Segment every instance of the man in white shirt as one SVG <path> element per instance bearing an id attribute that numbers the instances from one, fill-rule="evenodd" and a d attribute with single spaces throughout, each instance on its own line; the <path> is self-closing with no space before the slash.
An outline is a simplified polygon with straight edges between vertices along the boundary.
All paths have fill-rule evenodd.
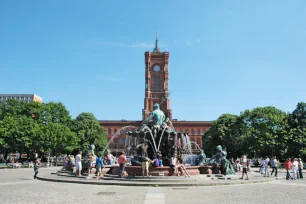
<path id="1" fill-rule="evenodd" d="M 271 175 L 272 176 L 275 170 L 275 177 L 277 177 L 278 169 L 278 162 L 276 158 L 277 157 L 273 157 L 273 159 L 271 161 L 272 172 Z"/>
<path id="2" fill-rule="evenodd" d="M 80 176 L 82 168 L 82 161 L 81 163 L 82 155 L 81 157 L 82 153 L 80 150 L 79 154 L 76 155 L 76 176 Z"/>
<path id="3" fill-rule="evenodd" d="M 264 163 L 265 173 L 264 177 L 270 177 L 269 173 L 270 165 L 270 160 L 267 156 Z"/>
<path id="4" fill-rule="evenodd" d="M 298 175 L 299 174 L 298 171 L 298 163 L 294 157 L 291 162 L 292 164 L 291 169 L 292 167 L 293 175 L 293 179 L 295 179 L 295 180 L 299 178 Z"/>

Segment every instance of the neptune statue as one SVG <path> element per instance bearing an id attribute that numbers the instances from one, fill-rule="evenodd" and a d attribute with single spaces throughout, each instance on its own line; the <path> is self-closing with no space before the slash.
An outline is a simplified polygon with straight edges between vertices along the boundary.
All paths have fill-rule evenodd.
<path id="1" fill-rule="evenodd" d="M 157 104 L 154 104 L 153 111 L 150 115 L 150 116 L 145 119 L 142 123 L 142 127 L 147 126 L 151 127 L 152 132 L 155 138 L 156 138 L 157 132 L 161 130 L 161 128 L 165 127 L 167 124 L 169 120 L 166 117 L 164 113 L 160 108 L 159 104 L 155 103 Z"/>

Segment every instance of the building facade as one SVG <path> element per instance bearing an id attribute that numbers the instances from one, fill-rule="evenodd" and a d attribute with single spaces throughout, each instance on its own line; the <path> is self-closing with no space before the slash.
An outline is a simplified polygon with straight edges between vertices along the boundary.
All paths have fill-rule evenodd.
<path id="1" fill-rule="evenodd" d="M 176 132 L 187 133 L 190 137 L 192 149 L 195 152 L 199 150 L 203 146 L 202 137 L 203 133 L 211 126 L 211 121 L 180 121 L 172 118 L 172 109 L 170 108 L 169 87 L 169 62 L 170 52 L 161 52 L 158 46 L 158 40 L 157 38 L 153 52 L 145 52 L 145 90 L 144 107 L 142 111 L 142 120 L 100 120 L 100 124 L 104 127 L 108 134 L 108 138 L 111 142 L 109 147 L 113 154 L 117 154 L 122 151 L 127 152 L 132 147 L 136 145 L 136 140 L 127 136 L 127 132 L 130 131 L 135 130 L 140 127 L 142 121 L 149 116 L 153 109 L 154 104 L 156 103 L 160 104 L 161 109 L 170 120 Z"/>
<path id="2" fill-rule="evenodd" d="M 5 102 L 8 100 L 12 99 L 15 100 L 23 101 L 28 102 L 33 101 L 37 102 L 42 103 L 42 98 L 34 94 L 0 94 L 0 101 Z"/>

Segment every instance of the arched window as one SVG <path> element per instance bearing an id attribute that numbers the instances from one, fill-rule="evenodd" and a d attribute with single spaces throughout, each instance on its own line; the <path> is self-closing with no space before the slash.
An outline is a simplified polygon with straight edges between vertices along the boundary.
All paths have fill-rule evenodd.
<path id="1" fill-rule="evenodd" d="M 199 146 L 200 148 L 201 146 L 201 139 L 199 138 L 197 138 L 197 143 Z"/>
<path id="2" fill-rule="evenodd" d="M 123 138 L 120 138 L 119 141 L 119 149 L 123 149 L 124 148 L 123 143 Z"/>
<path id="3" fill-rule="evenodd" d="M 117 149 L 117 139 L 114 139 L 113 142 L 113 148 L 116 149 Z"/>
<path id="4" fill-rule="evenodd" d="M 194 135 L 195 133 L 193 128 L 191 131 L 191 135 Z"/>
<path id="5" fill-rule="evenodd" d="M 195 146 L 194 142 L 195 142 L 194 138 L 191 138 L 191 142 L 192 141 L 191 143 L 191 147 L 194 151 L 195 148 Z"/>
<path id="6" fill-rule="evenodd" d="M 114 130 L 114 134 L 116 134 L 117 133 L 117 129 L 115 128 Z"/>
<path id="7" fill-rule="evenodd" d="M 157 90 L 160 90 L 160 77 L 157 77 Z"/>
<path id="8" fill-rule="evenodd" d="M 180 133 L 183 133 L 183 131 L 184 130 L 180 129 Z"/>
<path id="9" fill-rule="evenodd" d="M 202 134 L 200 133 L 200 129 L 197 129 L 197 135 L 198 135 Z"/>
<path id="10" fill-rule="evenodd" d="M 156 90 L 157 90 L 157 79 L 155 74 L 153 77 L 153 89 Z"/>
<path id="11" fill-rule="evenodd" d="M 185 133 L 188 135 L 189 134 L 188 129 L 185 129 Z"/>
<path id="12" fill-rule="evenodd" d="M 108 134 L 111 135 L 111 128 L 108 129 Z"/>

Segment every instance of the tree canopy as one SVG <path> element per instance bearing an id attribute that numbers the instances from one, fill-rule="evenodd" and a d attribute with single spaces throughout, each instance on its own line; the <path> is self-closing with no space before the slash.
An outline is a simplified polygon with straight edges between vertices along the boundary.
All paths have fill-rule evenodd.
<path id="1" fill-rule="evenodd" d="M 211 155 L 215 152 L 214 148 L 219 144 L 226 148 L 230 157 L 239 157 L 243 154 L 246 154 L 250 157 L 276 156 L 279 158 L 284 159 L 287 157 L 301 157 L 306 158 L 306 103 L 298 103 L 296 109 L 291 113 L 286 113 L 272 106 L 255 108 L 251 110 L 245 110 L 239 115 L 224 114 L 215 121 L 214 120 L 211 127 L 203 137 L 203 147 L 207 154 Z"/>
<path id="2" fill-rule="evenodd" d="M 64 153 L 69 153 L 77 149 L 88 150 L 91 144 L 97 145 L 98 149 L 103 148 L 107 141 L 107 136 L 103 128 L 91 113 L 83 113 L 73 120 L 66 108 L 62 103 L 56 103 L 52 102 L 48 103 L 28 102 L 13 100 L 8 100 L 6 103 L 0 102 L 0 148 L 5 148 L 9 152 L 15 152 L 26 153 L 31 156 L 35 153 L 43 154 L 45 152 L 51 152 L 52 155 L 58 155 Z"/>
<path id="3" fill-rule="evenodd" d="M 107 143 L 107 134 L 104 129 L 99 123 L 92 113 L 81 113 L 81 114 L 77 116 L 75 120 L 73 122 L 73 129 L 76 133 L 79 139 L 80 139 L 80 144 L 79 142 L 80 149 L 84 151 L 90 149 L 90 145 L 93 144 L 95 145 L 97 151 L 99 151 L 103 150 L 103 149 Z"/>

